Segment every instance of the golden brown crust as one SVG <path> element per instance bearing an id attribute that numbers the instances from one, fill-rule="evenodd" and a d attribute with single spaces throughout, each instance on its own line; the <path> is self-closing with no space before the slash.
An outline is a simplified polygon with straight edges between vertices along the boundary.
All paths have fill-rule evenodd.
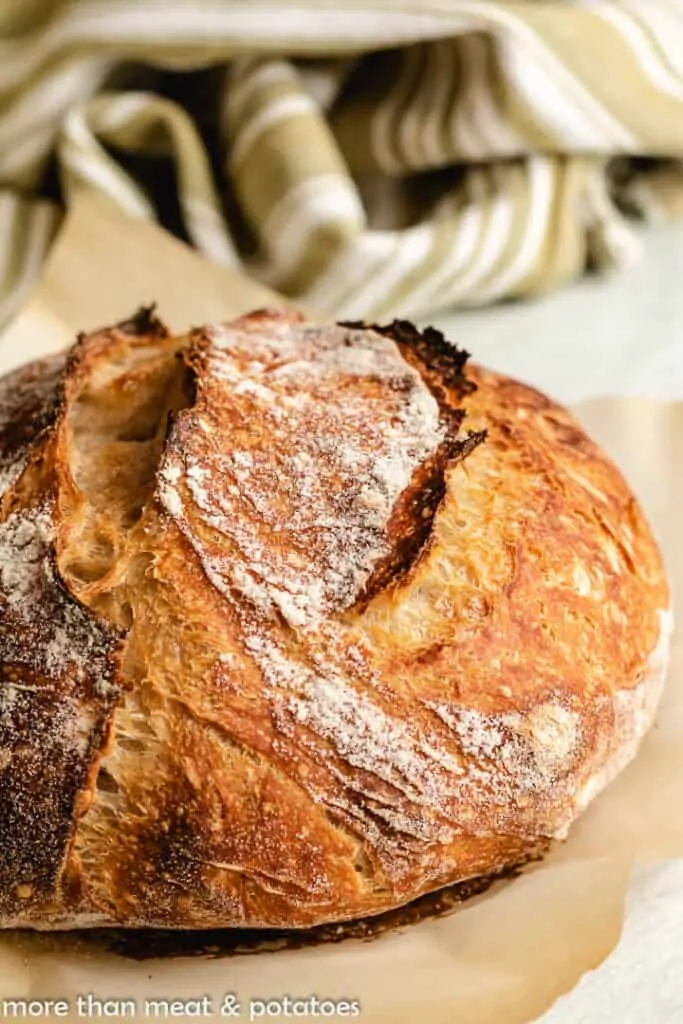
<path id="1" fill-rule="evenodd" d="M 56 563 L 55 542 L 58 527 L 50 478 L 42 470 L 52 455 L 47 447 L 19 480 L 22 485 L 0 527 L 0 835 L 0 918 L 9 923 L 48 914 L 63 902 L 73 902 L 79 879 L 68 870 L 67 855 L 79 815 L 84 812 L 97 757 L 104 746 L 113 708 L 121 691 L 116 683 L 118 634 L 66 594 Z"/>
<path id="2" fill-rule="evenodd" d="M 376 914 L 453 881 L 483 875 L 523 860 L 563 832 L 587 800 L 630 757 L 649 724 L 661 684 L 665 641 L 660 642 L 669 597 L 658 551 L 636 501 L 616 469 L 565 411 L 534 390 L 476 367 L 463 374 L 466 354 L 451 349 L 437 331 L 423 334 L 404 323 L 363 331 L 357 324 L 320 329 L 289 314 L 256 313 L 224 326 L 173 340 L 149 313 L 82 340 L 68 361 L 63 404 L 51 433 L 38 415 L 43 470 L 54 480 L 55 570 L 70 604 L 113 644 L 119 628 L 127 633 L 115 686 L 121 696 L 114 715 L 87 687 L 78 691 L 97 718 L 59 819 L 70 834 L 53 855 L 41 899 L 23 909 L 1 903 L 18 874 L 0 874 L 0 922 L 44 927 L 95 923 L 186 928 L 293 927 Z M 98 754 L 111 720 L 111 740 L 98 770 Z M 21 788 L 22 773 L 13 770 L 10 788 Z"/>

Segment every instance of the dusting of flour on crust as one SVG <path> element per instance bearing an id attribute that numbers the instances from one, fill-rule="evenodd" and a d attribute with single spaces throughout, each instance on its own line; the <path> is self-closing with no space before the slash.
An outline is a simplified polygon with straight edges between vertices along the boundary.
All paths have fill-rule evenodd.
<path id="1" fill-rule="evenodd" d="M 406 364 L 393 341 L 376 334 L 340 328 L 321 329 L 290 325 L 263 338 L 226 329 L 219 339 L 223 349 L 213 348 L 205 355 L 199 393 L 207 398 L 195 415 L 204 427 L 187 440 L 184 450 L 169 451 L 159 471 L 159 496 L 168 514 L 193 526 L 194 546 L 211 572 L 212 581 L 264 607 L 269 604 L 293 628 L 309 625 L 353 604 L 379 562 L 391 552 L 387 531 L 392 511 L 417 469 L 444 441 L 445 431 L 436 401 L 416 371 Z M 211 417 L 217 408 L 233 424 L 229 443 L 212 443 Z M 219 532 L 231 555 L 224 557 L 197 535 L 197 527 Z"/>
<path id="2" fill-rule="evenodd" d="M 576 749 L 580 741 L 579 715 L 556 702 L 548 701 L 535 706 L 525 716 L 517 713 L 488 714 L 469 708 L 459 708 L 434 702 L 427 704 L 457 735 L 464 753 L 483 762 L 480 771 L 485 772 L 484 763 L 494 763 L 496 775 L 500 769 L 509 774 L 512 785 L 521 790 L 540 791 L 553 783 Z"/>
<path id="3" fill-rule="evenodd" d="M 55 568 L 53 504 L 43 496 L 34 506 L 11 512 L 0 525 L 0 831 L 0 917 L 10 922 L 15 914 L 22 924 L 54 903 L 80 796 L 87 785 L 92 765 L 106 737 L 108 715 L 120 693 L 116 677 L 117 635 L 67 594 Z"/>
<path id="4" fill-rule="evenodd" d="M 552 695 L 526 711 L 488 714 L 454 700 L 421 700 L 411 693 L 402 706 L 400 686 L 388 695 L 353 627 L 353 615 L 376 566 L 390 552 L 392 516 L 415 477 L 442 446 L 446 432 L 435 397 L 389 338 L 347 328 L 321 328 L 275 320 L 251 331 L 232 325 L 210 332 L 210 341 L 189 357 L 197 378 L 196 404 L 178 415 L 158 475 L 158 501 L 193 549 L 206 576 L 234 612 L 244 653 L 259 670 L 265 714 L 283 760 L 309 763 L 299 782 L 369 843 L 395 878 L 410 870 L 411 837 L 423 843 L 449 843 L 458 835 L 547 836 L 555 832 L 576 792 L 587 744 L 586 723 L 566 694 Z M 238 673 L 238 666 L 219 658 L 214 671 L 221 680 Z M 416 708 L 416 722 L 404 710 Z"/>
<path id="5" fill-rule="evenodd" d="M 67 596 L 57 579 L 51 556 L 52 514 L 47 504 L 34 509 L 14 512 L 0 525 L 0 647 L 3 662 L 26 666 L 49 677 L 58 677 L 67 671 L 77 678 L 83 678 L 99 667 L 101 671 L 96 686 L 102 696 L 107 696 L 111 689 L 107 659 L 110 645 L 109 638 L 92 614 Z M 5 700 L 9 699 L 11 685 L 5 692 Z"/>

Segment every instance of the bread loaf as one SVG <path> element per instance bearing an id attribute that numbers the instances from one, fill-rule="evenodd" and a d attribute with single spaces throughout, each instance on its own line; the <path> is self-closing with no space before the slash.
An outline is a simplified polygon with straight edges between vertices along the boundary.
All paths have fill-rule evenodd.
<path id="1" fill-rule="evenodd" d="M 519 863 L 566 829 L 594 795 L 628 762 L 652 719 L 665 675 L 669 596 L 660 557 L 643 514 L 621 475 L 566 411 L 533 389 L 473 365 L 435 330 L 420 333 L 406 322 L 368 329 L 359 324 L 315 326 L 289 314 L 261 312 L 175 338 L 148 309 L 124 323 L 80 338 L 69 352 L 16 370 L 0 383 L 0 924 L 5 927 L 298 927 L 377 914 L 439 887 Z"/>

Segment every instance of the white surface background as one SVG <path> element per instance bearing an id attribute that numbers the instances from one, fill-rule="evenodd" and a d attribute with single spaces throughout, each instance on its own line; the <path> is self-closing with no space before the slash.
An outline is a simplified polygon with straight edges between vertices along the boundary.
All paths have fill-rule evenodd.
<path id="1" fill-rule="evenodd" d="M 553 1008 L 539 1019 L 538 1024 L 679 1024 L 683 1019 L 683 861 L 640 866 L 634 875 L 627 904 L 626 922 L 620 943 L 598 970 L 585 975 L 574 990 L 556 1002 Z M 672 808 L 672 813 L 680 813 L 680 808 Z"/>
<path id="2" fill-rule="evenodd" d="M 644 234 L 644 256 L 637 266 L 608 278 L 591 277 L 540 300 L 437 316 L 431 321 L 451 338 L 472 353 L 475 360 L 529 382 L 567 403 L 614 394 L 660 398 L 683 398 L 683 227 L 679 225 L 650 228 Z"/>
<path id="3" fill-rule="evenodd" d="M 589 279 L 534 303 L 502 305 L 494 309 L 438 316 L 432 322 L 471 353 L 476 360 L 532 383 L 566 403 L 602 396 L 618 394 L 683 400 L 683 226 L 656 227 L 645 234 L 643 260 L 634 268 L 608 279 Z M 676 1024 L 683 1022 L 683 861 L 642 867 L 636 872 L 629 897 L 627 919 L 620 945 L 597 971 L 586 974 L 577 987 L 542 1017 L 543 1024 Z M 683 808 L 672 808 L 672 814 L 683 813 Z"/>

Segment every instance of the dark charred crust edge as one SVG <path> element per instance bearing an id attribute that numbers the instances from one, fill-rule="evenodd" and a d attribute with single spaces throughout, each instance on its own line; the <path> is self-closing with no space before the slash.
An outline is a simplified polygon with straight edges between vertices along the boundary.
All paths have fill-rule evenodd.
<path id="1" fill-rule="evenodd" d="M 409 574 L 416 569 L 430 548 L 430 540 L 434 519 L 446 493 L 446 474 L 448 469 L 467 458 L 486 439 L 487 431 L 469 432 L 464 438 L 458 436 L 467 412 L 457 403 L 477 389 L 476 383 L 465 376 L 464 371 L 470 353 L 445 340 L 444 334 L 431 326 L 422 331 L 409 321 L 396 319 L 387 325 L 367 324 L 362 321 L 340 321 L 339 326 L 355 330 L 370 330 L 394 341 L 403 357 L 419 374 L 437 402 L 446 431 L 446 437 L 434 454 L 417 469 L 409 486 L 399 500 L 393 512 L 388 532 L 399 539 L 390 555 L 377 567 L 355 606 L 362 609 L 381 590 L 404 583 Z"/>
<path id="2" fill-rule="evenodd" d="M 470 353 L 447 340 L 442 332 L 431 326 L 421 330 L 410 321 L 394 319 L 390 324 L 382 325 L 360 321 L 339 321 L 340 326 L 358 330 L 369 330 L 395 341 L 406 361 L 419 371 L 434 394 L 441 407 L 445 405 L 452 407 L 453 397 L 461 398 L 476 390 L 476 384 L 465 376 L 465 366 L 470 357 Z"/>
<path id="3" fill-rule="evenodd" d="M 375 570 L 355 606 L 355 610 L 362 610 L 371 599 L 384 589 L 405 584 L 407 577 L 415 571 L 430 549 L 430 540 L 435 517 L 446 495 L 446 471 L 464 459 L 486 439 L 486 431 L 470 432 L 462 439 L 449 434 L 432 456 L 416 470 L 410 485 L 399 499 L 393 511 L 389 525 L 389 535 L 400 537 L 391 553 Z M 459 418 L 455 418 L 454 422 L 462 422 L 464 411 Z"/>
<path id="4" fill-rule="evenodd" d="M 158 338 L 166 338 L 171 335 L 166 325 L 154 314 L 158 304 L 154 302 L 147 306 L 142 306 L 129 318 L 116 324 L 114 328 L 132 336 L 150 336 Z"/>

